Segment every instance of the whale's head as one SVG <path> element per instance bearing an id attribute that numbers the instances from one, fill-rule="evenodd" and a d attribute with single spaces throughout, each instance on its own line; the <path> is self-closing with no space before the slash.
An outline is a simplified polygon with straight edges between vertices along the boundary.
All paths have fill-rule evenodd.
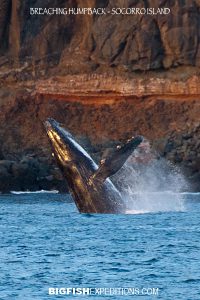
<path id="1" fill-rule="evenodd" d="M 88 182 L 90 177 L 98 168 L 90 156 L 82 147 L 73 137 L 68 131 L 61 127 L 61 125 L 53 119 L 49 119 L 43 123 L 46 129 L 47 135 L 50 141 L 52 150 L 55 158 L 64 178 L 66 179 L 68 187 L 75 201 L 79 211 L 84 212 L 96 212 L 96 209 L 93 205 L 91 201 L 90 194 L 88 190 Z"/>
<path id="2" fill-rule="evenodd" d="M 52 146 L 53 152 L 57 159 L 61 164 L 64 164 L 69 163 L 75 159 L 74 151 L 73 150 L 72 137 L 70 133 L 62 128 L 58 122 L 57 122 L 53 119 L 49 118 L 44 124 L 46 129 L 47 134 Z"/>
<path id="3" fill-rule="evenodd" d="M 58 122 L 51 118 L 44 122 L 44 123 L 48 137 L 50 141 L 52 147 L 53 153 L 62 171 L 67 171 L 69 175 L 71 173 L 74 177 L 76 172 L 83 173 L 82 175 L 88 178 L 91 174 L 97 167 L 94 162 L 90 156 L 80 145 L 74 138 L 69 131 L 61 127 L 61 126 Z M 87 168 L 87 177 L 85 171 Z M 91 171 L 90 173 L 90 169 L 92 169 Z"/>

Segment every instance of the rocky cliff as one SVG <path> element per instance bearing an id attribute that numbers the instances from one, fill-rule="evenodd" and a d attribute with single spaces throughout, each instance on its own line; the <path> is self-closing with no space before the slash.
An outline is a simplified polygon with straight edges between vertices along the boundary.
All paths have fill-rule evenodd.
<path id="1" fill-rule="evenodd" d="M 51 0 L 46 3 L 41 0 L 32 1 L 2 0 L 0 11 L 0 52 L 15 63 L 27 61 L 33 64 L 43 63 L 48 67 L 49 63 L 56 64 L 66 71 L 76 73 L 92 71 L 98 69 L 107 70 L 111 68 L 129 72 L 131 71 L 167 69 L 183 65 L 199 66 L 200 62 L 199 29 L 200 21 L 199 12 L 200 2 L 193 0 L 180 1 L 176 0 L 166 0 L 158 1 L 150 0 L 142 1 L 134 0 L 118 1 L 108 0 L 63 0 L 57 1 Z M 102 7 L 108 10 L 115 8 L 156 8 L 170 7 L 171 13 L 167 14 L 148 15 L 144 14 L 130 15 L 112 15 L 108 14 L 100 16 L 96 15 L 30 15 L 30 8 L 43 8 L 45 7 L 75 8 L 92 7 Z"/>
<path id="2" fill-rule="evenodd" d="M 19 1 L 10 0 L 1 2 L 0 13 L 0 165 L 0 190 L 5 191 L 16 189 L 42 189 L 57 188 L 64 190 L 62 178 L 53 161 L 42 123 L 49 116 L 54 117 L 72 131 L 82 144 L 89 150 L 97 161 L 105 148 L 111 148 L 125 139 L 135 134 L 143 134 L 150 140 L 153 147 L 160 155 L 165 157 L 180 167 L 193 184 L 193 190 L 200 190 L 200 156 L 199 147 L 200 125 L 199 117 L 200 109 L 200 77 L 199 73 L 200 61 L 200 22 L 200 1 L 163 1 L 133 1 L 92 0 L 48 1 L 48 5 L 41 0 Z M 104 15 L 100 16 L 90 15 L 29 15 L 30 7 L 63 7 L 67 8 L 98 7 L 109 9 L 113 7 L 137 8 L 160 7 L 170 7 L 171 11 L 169 15 Z"/>

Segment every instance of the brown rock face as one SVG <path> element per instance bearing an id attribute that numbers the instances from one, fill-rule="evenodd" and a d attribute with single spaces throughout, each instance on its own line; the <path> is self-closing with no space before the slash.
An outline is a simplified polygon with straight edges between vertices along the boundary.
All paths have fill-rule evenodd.
<path id="1" fill-rule="evenodd" d="M 135 95 L 120 95 L 101 93 L 91 96 L 82 94 L 48 95 L 42 94 L 19 94 L 15 96 L 7 95 L 10 99 L 10 105 L 2 105 L 0 113 L 0 124 L 1 158 L 5 161 L 11 160 L 13 171 L 23 177 L 25 166 L 30 178 L 25 187 L 31 189 L 46 188 L 63 188 L 51 156 L 50 149 L 43 125 L 43 121 L 52 116 L 67 128 L 79 139 L 81 144 L 98 160 L 101 156 L 104 149 L 110 148 L 134 135 L 141 134 L 145 136 L 159 153 L 183 169 L 188 178 L 195 181 L 195 190 L 199 190 L 199 176 L 200 172 L 199 151 L 200 124 L 199 120 L 200 108 L 199 103 L 200 95 L 149 95 L 139 97 Z M 14 177 L 7 171 L 7 167 L 3 162 L 1 170 L 5 177 L 10 178 Z M 20 186 L 24 187 L 20 180 Z M 48 175 L 52 176 L 50 181 Z"/>
<path id="2" fill-rule="evenodd" d="M 34 1 L 11 1 L 2 1 L 0 11 L 0 53 L 10 57 L 15 62 L 27 60 L 36 63 L 41 60 L 46 65 L 52 60 L 67 72 L 80 73 L 80 65 L 82 68 L 81 72 L 87 72 L 100 67 L 106 70 L 117 68 L 124 71 L 165 69 L 181 65 L 199 66 L 200 62 L 199 29 L 200 25 L 199 10 L 199 1 L 195 0 L 179 1 L 137 1 L 129 0 L 125 1 L 91 0 L 85 1 L 81 0 L 59 1 L 50 0 L 46 3 L 40 0 Z M 138 8 L 164 8 L 168 7 L 172 10 L 169 14 L 145 15 L 141 14 L 133 15 L 114 15 L 108 14 L 100 16 L 90 15 L 30 15 L 30 8 L 36 8 L 43 7 L 78 8 L 89 7 L 93 8 L 102 7 L 109 11 L 115 8 Z"/>

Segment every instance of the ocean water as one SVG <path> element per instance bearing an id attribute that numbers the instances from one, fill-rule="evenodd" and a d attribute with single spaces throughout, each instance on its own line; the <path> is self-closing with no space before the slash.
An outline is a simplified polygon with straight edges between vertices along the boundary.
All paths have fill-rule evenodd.
<path id="1" fill-rule="evenodd" d="M 135 207 L 134 214 L 120 215 L 83 215 L 78 213 L 69 196 L 65 195 L 40 193 L 41 194 L 0 195 L 0 232 L 1 236 L 0 253 L 0 299 L 8 300 L 79 299 L 164 299 L 196 300 L 200 299 L 200 194 L 182 194 L 180 200 L 180 210 L 175 204 L 176 208 L 173 212 L 173 194 L 166 195 L 161 193 L 155 197 L 155 201 L 159 201 L 159 205 L 150 210 L 140 205 L 139 210 Z M 115 288 L 134 288 L 141 294 L 129 295 L 95 296 L 49 295 L 47 290 L 51 287 L 66 287 Z M 167 200 L 170 200 L 170 209 L 160 211 L 161 203 L 166 206 Z M 153 291 L 158 291 L 157 295 Z"/>

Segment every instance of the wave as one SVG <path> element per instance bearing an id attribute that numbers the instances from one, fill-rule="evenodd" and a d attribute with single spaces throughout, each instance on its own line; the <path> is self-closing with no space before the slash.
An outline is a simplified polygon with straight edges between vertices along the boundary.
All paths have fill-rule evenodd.
<path id="1" fill-rule="evenodd" d="M 127 215 L 131 214 L 129 215 L 135 214 L 133 215 L 138 214 L 142 214 L 151 213 L 151 211 L 139 210 L 126 210 L 125 214 L 129 214 Z"/>
<path id="2" fill-rule="evenodd" d="M 45 194 L 43 193 L 48 194 L 57 194 L 60 192 L 57 190 L 40 190 L 38 191 L 11 191 L 11 194 L 19 195 L 24 194 Z"/>

